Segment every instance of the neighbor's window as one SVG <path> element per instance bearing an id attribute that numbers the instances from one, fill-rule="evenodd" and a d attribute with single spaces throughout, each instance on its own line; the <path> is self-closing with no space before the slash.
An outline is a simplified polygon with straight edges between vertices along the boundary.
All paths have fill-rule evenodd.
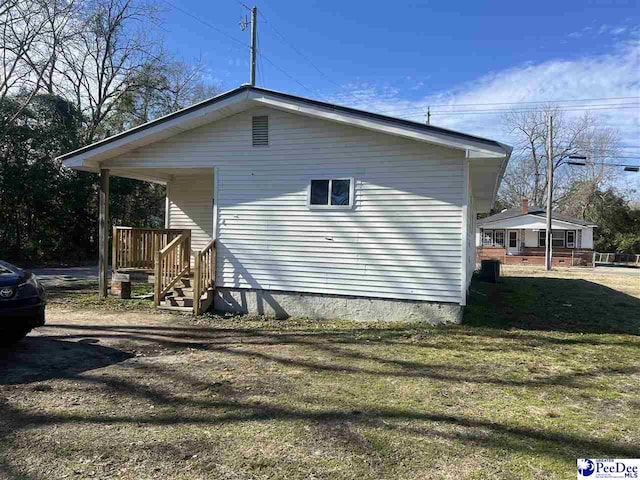
<path id="1" fill-rule="evenodd" d="M 493 230 L 484 230 L 483 233 L 482 242 L 484 246 L 492 246 L 493 244 Z"/>
<path id="2" fill-rule="evenodd" d="M 496 230 L 495 233 L 495 246 L 500 246 L 504 247 L 504 242 L 505 240 L 504 235 L 504 231 L 502 230 Z"/>
<path id="3" fill-rule="evenodd" d="M 564 230 L 554 231 L 552 229 L 552 247 L 558 247 L 560 248 L 565 247 L 565 232 Z"/>
<path id="4" fill-rule="evenodd" d="M 575 248 L 575 231 L 567 231 L 566 234 L 566 246 L 569 248 Z"/>
<path id="5" fill-rule="evenodd" d="M 552 230 L 552 247 L 562 248 L 565 247 L 565 230 Z M 539 247 L 545 247 L 546 243 L 546 230 L 539 230 L 539 237 L 538 241 Z"/>
<path id="6" fill-rule="evenodd" d="M 338 208 L 350 208 L 353 204 L 353 179 L 319 179 L 310 181 L 308 200 L 308 206 L 313 207 Z"/>

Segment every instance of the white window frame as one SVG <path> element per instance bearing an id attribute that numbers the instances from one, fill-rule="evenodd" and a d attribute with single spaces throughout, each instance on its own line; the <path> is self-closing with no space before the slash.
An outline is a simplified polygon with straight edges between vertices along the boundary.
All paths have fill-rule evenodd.
<path id="1" fill-rule="evenodd" d="M 540 248 L 545 247 L 546 243 L 546 230 L 544 229 L 540 229 L 538 232 L 538 247 Z"/>
<path id="2" fill-rule="evenodd" d="M 494 237 L 493 242 L 494 240 L 494 246 L 499 247 L 505 248 L 505 230 L 501 229 L 496 229 L 498 230 L 494 230 Z M 497 233 L 501 233 L 502 235 L 502 244 L 498 243 L 497 240 Z"/>
<path id="3" fill-rule="evenodd" d="M 482 233 L 482 246 L 493 246 L 494 244 L 494 239 L 495 231 L 492 229 L 484 229 Z M 486 234 L 490 234 L 491 239 L 490 242 L 486 242 L 485 239 L 485 235 L 488 235 Z"/>
<path id="4" fill-rule="evenodd" d="M 566 235 L 564 230 L 552 230 L 551 233 L 552 248 L 566 248 Z M 562 233 L 562 238 L 557 237 L 554 239 L 554 233 Z M 559 241 L 561 240 L 562 241 L 562 245 L 554 245 L 554 240 Z"/>
<path id="5" fill-rule="evenodd" d="M 338 177 L 334 178 L 320 177 L 309 178 L 307 189 L 307 198 L 306 205 L 308 209 L 315 210 L 325 210 L 329 209 L 334 210 L 348 210 L 353 209 L 354 203 L 355 185 L 355 181 L 353 177 Z M 349 205 L 332 205 L 331 203 L 332 181 L 347 180 L 350 182 L 349 191 Z M 328 205 L 319 205 L 311 204 L 311 185 L 312 181 L 329 181 L 328 198 Z"/>
<path id="6" fill-rule="evenodd" d="M 566 233 L 566 248 L 576 248 L 576 242 L 577 234 L 575 230 L 567 230 Z M 569 234 L 573 234 L 573 241 L 569 243 Z"/>

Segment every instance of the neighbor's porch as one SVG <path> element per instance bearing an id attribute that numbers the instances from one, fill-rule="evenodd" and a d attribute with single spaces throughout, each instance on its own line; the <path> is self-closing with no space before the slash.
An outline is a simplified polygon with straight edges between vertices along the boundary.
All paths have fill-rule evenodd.
<path id="1" fill-rule="evenodd" d="M 477 261 L 488 259 L 498 259 L 503 263 L 509 265 L 545 265 L 545 252 L 546 232 L 545 228 L 511 228 L 495 225 L 490 228 L 479 228 L 477 247 Z M 593 266 L 593 256 L 591 230 L 585 233 L 585 229 L 554 221 L 552 232 L 552 266 Z"/>

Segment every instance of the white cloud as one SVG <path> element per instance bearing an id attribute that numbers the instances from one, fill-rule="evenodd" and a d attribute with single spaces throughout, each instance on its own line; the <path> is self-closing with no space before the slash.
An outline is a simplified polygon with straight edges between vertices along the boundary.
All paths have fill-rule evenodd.
<path id="1" fill-rule="evenodd" d="M 612 28 L 610 31 L 611 34 L 617 36 L 617 35 L 621 35 L 628 31 L 628 27 L 626 26 L 622 26 L 620 27 Z"/>
<path id="2" fill-rule="evenodd" d="M 606 24 L 602 24 L 599 29 L 598 32 L 600 34 L 604 34 L 608 32 L 609 31 L 611 27 L 610 26 Z"/>
<path id="3" fill-rule="evenodd" d="M 408 92 L 387 86 L 381 87 L 371 84 L 352 84 L 343 88 L 347 93 L 340 93 L 329 98 L 330 101 L 419 121 L 424 121 L 427 105 L 432 105 L 432 124 L 497 139 L 508 143 L 512 140 L 499 127 L 500 114 L 442 114 L 446 112 L 511 108 L 511 105 L 463 106 L 469 104 L 595 99 L 617 97 L 640 97 L 640 41 L 635 40 L 618 44 L 610 54 L 569 60 L 557 59 L 535 64 L 529 63 L 505 70 L 489 73 L 471 82 L 415 100 L 407 99 Z M 624 145 L 640 145 L 640 98 L 620 100 L 577 102 L 567 102 L 568 105 L 593 105 L 593 114 L 600 118 L 602 124 L 618 130 Z M 632 108 L 604 110 L 595 111 L 596 106 L 604 103 L 633 103 Z M 581 115 L 585 112 L 567 112 L 566 116 Z M 531 108 L 524 105 L 516 108 Z"/>

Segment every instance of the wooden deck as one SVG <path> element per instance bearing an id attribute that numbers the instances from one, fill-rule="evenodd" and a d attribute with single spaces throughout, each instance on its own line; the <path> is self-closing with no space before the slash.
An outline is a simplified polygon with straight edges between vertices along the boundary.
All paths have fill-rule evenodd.
<path id="1" fill-rule="evenodd" d="M 211 241 L 202 251 L 192 251 L 191 246 L 191 230 L 137 228 L 117 226 L 113 228 L 112 253 L 112 281 L 154 283 L 154 303 L 159 308 L 175 308 L 177 301 L 182 310 L 189 310 L 197 315 L 207 310 L 213 301 L 213 290 L 215 283 L 215 241 Z M 171 297 L 171 301 L 164 301 L 166 297 Z"/>

